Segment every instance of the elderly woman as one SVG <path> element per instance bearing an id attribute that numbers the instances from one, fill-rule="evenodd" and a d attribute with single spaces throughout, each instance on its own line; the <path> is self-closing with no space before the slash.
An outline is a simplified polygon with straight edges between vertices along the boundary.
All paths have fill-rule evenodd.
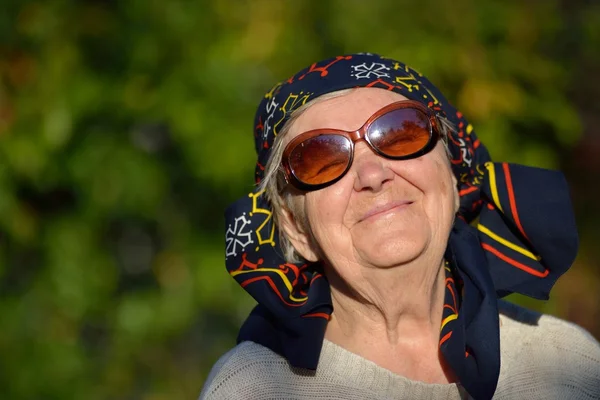
<path id="1" fill-rule="evenodd" d="M 503 302 L 499 298 L 515 292 L 545 300 L 555 281 L 568 269 L 576 254 L 577 235 L 565 180 L 559 172 L 493 162 L 468 122 L 425 77 L 400 62 L 370 54 L 353 54 L 316 63 L 269 90 L 259 107 L 255 124 L 257 189 L 228 208 L 226 263 L 230 275 L 259 302 L 239 332 L 238 345 L 218 361 L 207 380 L 200 399 L 419 399 L 423 398 L 530 399 L 600 399 L 600 345 L 580 327 Z"/>

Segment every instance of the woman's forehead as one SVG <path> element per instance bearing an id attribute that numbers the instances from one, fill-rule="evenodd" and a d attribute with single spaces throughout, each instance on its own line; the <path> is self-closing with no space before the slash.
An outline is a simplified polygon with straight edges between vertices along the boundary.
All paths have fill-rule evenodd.
<path id="1" fill-rule="evenodd" d="M 327 128 L 347 130 L 351 131 L 359 129 L 373 114 L 382 108 L 392 103 L 408 99 L 398 93 L 378 88 L 357 88 L 346 94 L 321 101 L 317 99 L 314 104 L 310 105 L 298 118 L 294 120 L 290 129 L 290 139 L 303 132 L 315 129 Z"/>

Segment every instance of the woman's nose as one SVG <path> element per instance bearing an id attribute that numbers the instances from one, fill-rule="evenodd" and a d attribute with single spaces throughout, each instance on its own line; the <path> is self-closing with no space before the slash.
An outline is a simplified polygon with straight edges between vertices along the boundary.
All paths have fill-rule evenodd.
<path id="1" fill-rule="evenodd" d="M 357 191 L 368 190 L 376 192 L 382 189 L 386 182 L 393 180 L 394 176 L 393 172 L 388 166 L 387 160 L 377 154 L 365 143 L 358 142 L 355 146 L 355 153 L 352 168 L 355 172 L 355 176 L 354 189 Z"/>

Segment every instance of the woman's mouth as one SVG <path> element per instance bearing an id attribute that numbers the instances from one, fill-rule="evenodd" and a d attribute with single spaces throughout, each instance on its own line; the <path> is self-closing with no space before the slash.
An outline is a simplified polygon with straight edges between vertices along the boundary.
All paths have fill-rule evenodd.
<path id="1" fill-rule="evenodd" d="M 400 201 L 390 202 L 379 205 L 373 207 L 366 213 L 360 218 L 358 222 L 362 222 L 368 219 L 374 218 L 375 217 L 379 217 L 392 211 L 395 211 L 400 208 L 406 207 L 414 202 L 412 201 L 402 200 Z"/>

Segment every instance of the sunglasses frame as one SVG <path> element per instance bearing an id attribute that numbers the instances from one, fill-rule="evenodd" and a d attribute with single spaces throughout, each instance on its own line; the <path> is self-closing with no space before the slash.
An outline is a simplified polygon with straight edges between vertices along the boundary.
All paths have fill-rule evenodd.
<path id="1" fill-rule="evenodd" d="M 284 150 L 281 164 L 285 182 L 287 184 L 291 184 L 296 188 L 302 191 L 308 191 L 317 190 L 333 184 L 342 178 L 349 171 L 353 162 L 356 141 L 364 140 L 371 149 L 377 154 L 387 159 L 400 160 L 414 159 L 429 152 L 435 145 L 441 136 L 440 131 L 441 126 L 434 111 L 417 101 L 411 100 L 404 100 L 392 103 L 382 108 L 371 115 L 362 127 L 355 131 L 347 131 L 338 129 L 324 128 L 315 129 L 301 133 L 286 145 Z M 342 136 L 350 140 L 350 158 L 347 166 L 340 176 L 330 181 L 318 184 L 310 184 L 300 181 L 294 173 L 290 165 L 289 159 L 290 155 L 298 145 L 306 140 L 323 135 L 335 135 Z M 417 152 L 404 156 L 397 157 L 386 155 L 373 145 L 367 133 L 374 121 L 386 114 L 401 109 L 415 109 L 423 113 L 428 117 L 429 123 L 429 139 L 426 145 Z"/>

